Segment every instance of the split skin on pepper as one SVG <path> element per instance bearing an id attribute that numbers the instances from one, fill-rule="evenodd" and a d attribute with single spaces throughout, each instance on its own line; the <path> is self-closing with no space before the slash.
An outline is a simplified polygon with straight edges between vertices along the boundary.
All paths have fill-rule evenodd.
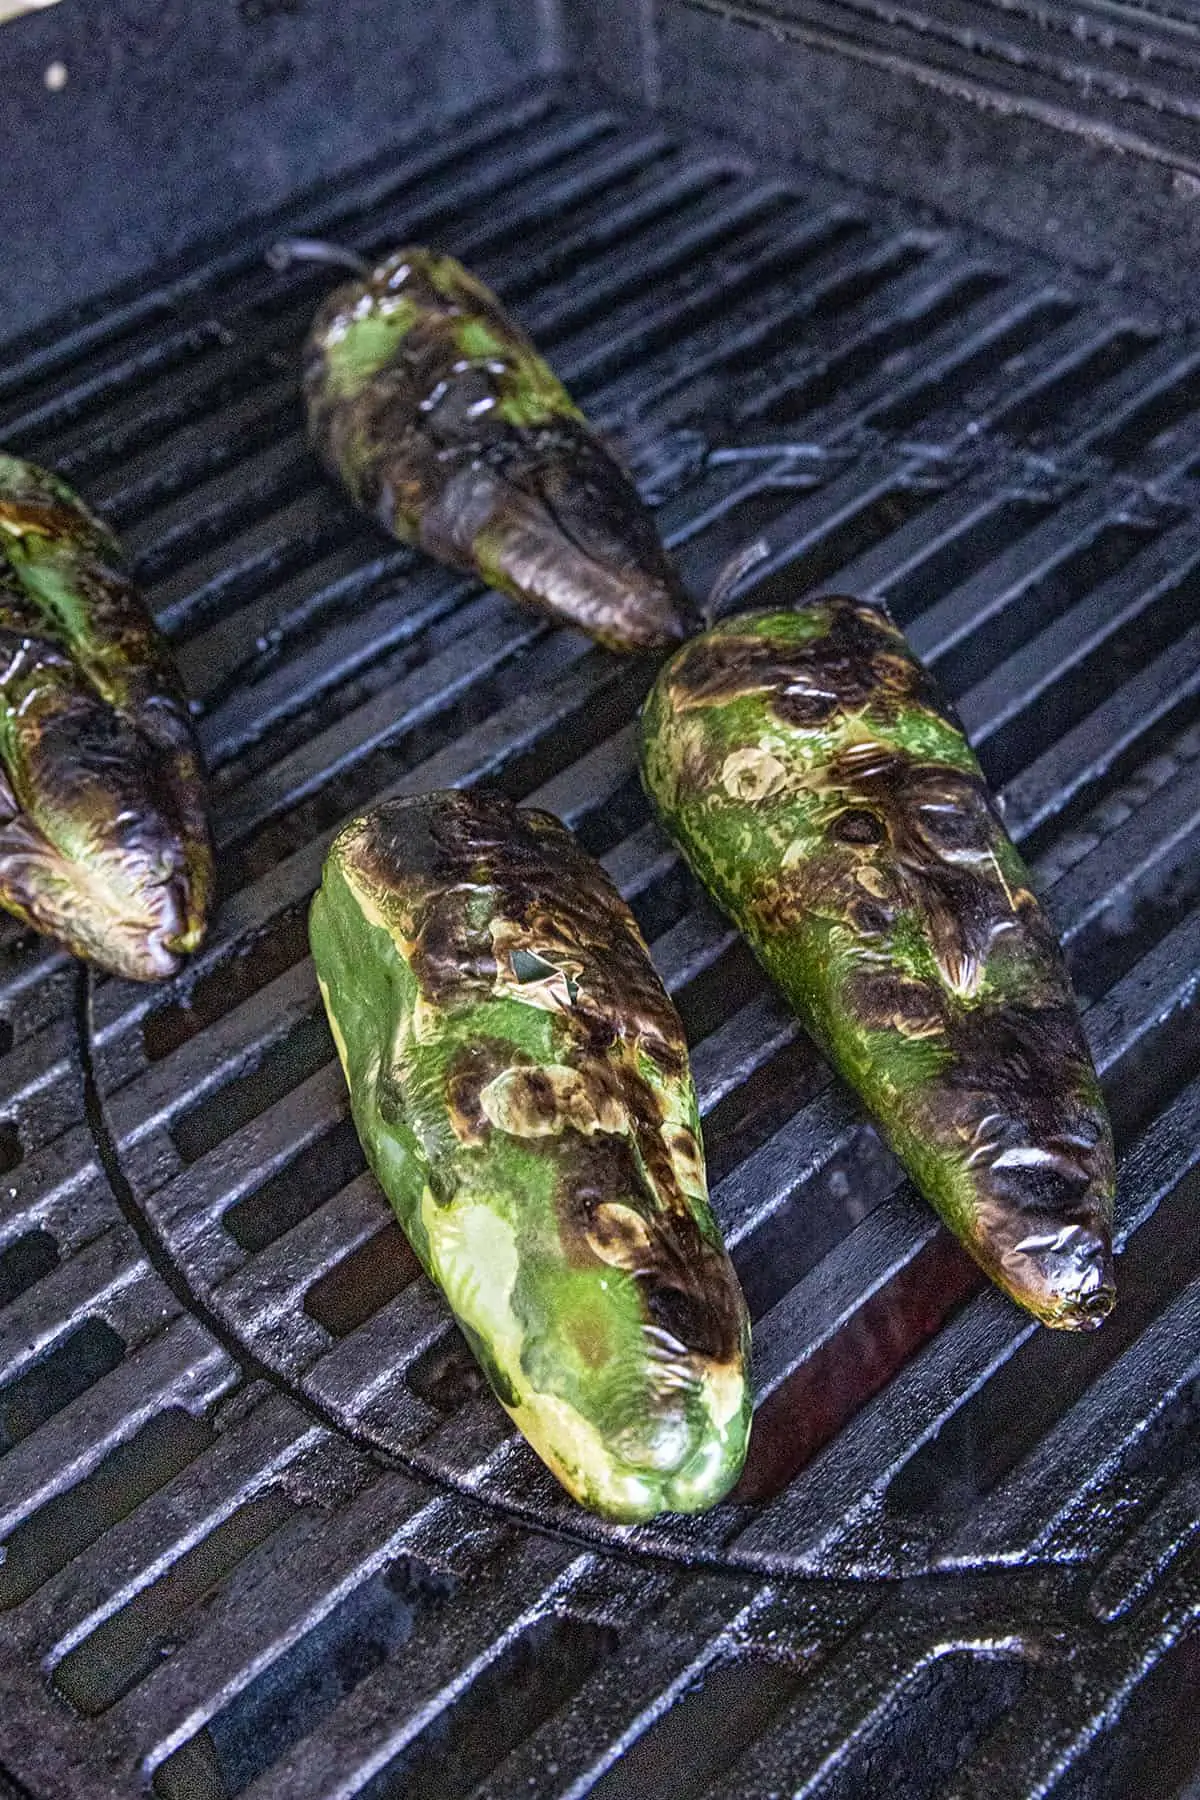
<path id="1" fill-rule="evenodd" d="M 451 257 L 408 246 L 332 293 L 317 315 L 304 348 L 303 377 L 311 440 L 325 467 L 345 485 L 354 502 L 398 538 L 587 633 L 608 648 L 631 651 L 677 644 L 694 624 L 689 604 L 636 488 L 523 332 L 506 316 L 495 296 Z"/>
<path id="2" fill-rule="evenodd" d="M 442 1291 L 501 1403 L 567 1491 L 588 1508 L 624 1522 L 712 1506 L 742 1469 L 750 1417 L 748 1316 L 709 1206 L 697 1104 L 682 1025 L 654 970 L 634 919 L 605 874 L 555 818 L 497 797 L 453 791 L 387 803 L 349 824 L 332 845 L 309 925 L 318 977 L 364 1150 L 423 1266 Z"/>
<path id="3" fill-rule="evenodd" d="M 12 456 L 0 455 L 0 904 L 17 918 L 111 972 L 146 981 L 169 976 L 203 938 L 214 878 L 203 768 L 188 712 L 167 646 L 129 579 L 120 547 L 111 533 L 56 476 Z"/>
<path id="4" fill-rule="evenodd" d="M 913 1180 L 991 1279 L 1046 1325 L 1084 1330 L 1098 1325 L 1113 1305 L 1111 1222 L 1115 1176 L 1111 1127 L 1057 942 L 957 717 L 899 631 L 880 610 L 853 599 L 829 596 L 784 612 L 754 613 L 726 620 L 676 653 L 661 672 L 642 715 L 644 784 L 702 883 L 733 919 L 828 1059 L 862 1098 Z"/>

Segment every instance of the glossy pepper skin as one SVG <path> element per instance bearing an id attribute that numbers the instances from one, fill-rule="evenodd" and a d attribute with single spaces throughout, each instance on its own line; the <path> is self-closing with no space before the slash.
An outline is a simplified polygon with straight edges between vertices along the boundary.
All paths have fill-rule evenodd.
<path id="1" fill-rule="evenodd" d="M 733 919 L 830 1061 L 861 1096 L 915 1182 L 993 1281 L 1047 1325 L 1085 1330 L 1099 1324 L 1114 1302 L 1110 1243 L 1115 1168 L 1111 1129 L 1057 943 L 954 713 L 899 632 L 879 610 L 851 599 L 832 596 L 787 612 L 752 614 L 727 620 L 677 653 L 660 673 L 643 715 L 643 774 L 650 796 L 702 882 Z"/>
<path id="2" fill-rule="evenodd" d="M 692 623 L 685 596 L 636 489 L 523 333 L 505 316 L 495 296 L 449 256 L 410 246 L 397 251 L 367 276 L 338 287 L 319 311 L 306 343 L 303 374 L 311 441 L 327 469 L 344 483 L 355 502 L 396 536 L 622 651 L 677 643 Z"/>
<path id="3" fill-rule="evenodd" d="M 15 457 L 0 454 L 0 906 L 111 972 L 145 981 L 169 976 L 202 939 L 212 886 L 212 855 L 206 817 L 203 769 L 188 714 L 165 643 L 133 587 L 114 536 L 57 477 Z"/>
<path id="4" fill-rule="evenodd" d="M 387 803 L 346 826 L 331 848 L 309 924 L 316 969 L 364 1150 L 421 1262 L 444 1294 L 498 1397 L 541 1458 L 578 1502 L 621 1522 L 711 1506 L 726 1492 L 742 1466 L 749 1422 L 748 1321 L 740 1289 L 709 1209 L 697 1107 L 681 1023 L 654 971 L 633 917 L 603 873 L 555 818 L 491 796 L 450 791 Z"/>

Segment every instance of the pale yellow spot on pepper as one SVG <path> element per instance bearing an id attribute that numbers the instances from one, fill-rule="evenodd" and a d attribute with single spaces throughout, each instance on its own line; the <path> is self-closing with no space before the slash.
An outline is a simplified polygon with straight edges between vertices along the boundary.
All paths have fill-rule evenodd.
<path id="1" fill-rule="evenodd" d="M 786 779 L 787 772 L 783 763 L 765 745 L 744 746 L 726 756 L 721 772 L 721 783 L 727 793 L 735 800 L 752 803 L 758 802 L 777 792 Z"/>

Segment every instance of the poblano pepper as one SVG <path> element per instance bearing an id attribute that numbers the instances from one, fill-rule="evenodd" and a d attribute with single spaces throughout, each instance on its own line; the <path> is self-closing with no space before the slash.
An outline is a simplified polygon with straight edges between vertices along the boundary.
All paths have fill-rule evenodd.
<path id="1" fill-rule="evenodd" d="M 861 1096 L 916 1183 L 992 1280 L 1047 1325 L 1083 1329 L 1099 1325 L 1114 1300 L 1110 1242 L 1115 1168 L 1111 1130 L 1058 945 L 955 714 L 892 622 L 870 605 L 834 596 L 787 611 L 730 618 L 679 651 L 661 672 L 643 714 L 643 771 L 647 789 L 699 878 L 734 920 L 830 1061 Z"/>
<path id="2" fill-rule="evenodd" d="M 747 1310 L 709 1208 L 697 1107 L 681 1022 L 656 975 L 633 917 L 605 875 L 554 817 L 496 798 L 454 791 L 387 803 L 346 826 L 331 848 L 309 923 L 316 969 L 365 1153 L 424 1267 L 443 1292 L 495 1392 L 533 1447 L 576 1500 L 624 1521 L 712 1506 L 732 1484 L 743 1463 L 749 1419 Z"/>
<path id="3" fill-rule="evenodd" d="M 687 601 L 634 484 L 588 425 L 568 393 L 492 293 L 451 257 L 408 246 L 331 294 L 314 321 L 305 347 L 303 373 L 311 441 L 328 470 L 343 481 L 354 501 L 394 535 L 585 632 L 613 649 L 632 650 L 678 642 L 692 623 Z M 292 255 L 357 262 L 332 247 L 303 243 L 277 246 L 279 267 Z"/>
<path id="4" fill-rule="evenodd" d="M 115 537 L 57 477 L 14 457 L 0 454 L 0 906 L 112 972 L 144 980 L 166 977 L 203 937 L 212 884 L 212 855 L 206 818 L 203 769 L 186 706 L 164 641 L 133 587 Z"/>

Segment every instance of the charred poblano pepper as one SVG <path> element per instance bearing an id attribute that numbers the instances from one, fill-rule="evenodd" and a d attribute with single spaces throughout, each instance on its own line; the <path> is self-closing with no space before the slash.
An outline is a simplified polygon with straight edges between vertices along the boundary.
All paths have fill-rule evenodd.
<path id="1" fill-rule="evenodd" d="M 202 939 L 212 883 L 212 858 L 206 819 L 203 773 L 193 731 L 166 645 L 132 586 L 114 536 L 57 477 L 16 458 L 0 454 L 0 906 L 110 971 L 142 980 L 165 978 Z"/>
<path id="2" fill-rule="evenodd" d="M 747 1313 L 708 1204 L 697 1107 L 681 1022 L 654 972 L 634 919 L 605 876 L 555 818 L 501 799 L 454 791 L 388 803 L 348 825 L 333 844 L 309 923 L 316 968 L 364 1149 L 423 1265 L 443 1292 L 496 1394 L 539 1455 L 578 1501 L 621 1521 L 711 1506 L 730 1487 L 743 1462 L 749 1418 Z"/>
<path id="3" fill-rule="evenodd" d="M 727 620 L 677 653 L 660 674 L 643 718 L 643 773 L 649 792 L 702 882 L 734 920 L 828 1058 L 863 1098 L 918 1186 L 994 1282 L 1047 1325 L 1083 1329 L 1098 1325 L 1114 1302 L 1110 1244 L 1114 1159 L 1110 1126 L 1057 944 L 956 717 L 898 631 L 880 611 L 849 598 L 823 598 L 792 612 L 755 614 Z"/>
<path id="4" fill-rule="evenodd" d="M 562 385 L 488 290 L 451 257 L 408 246 L 331 295 L 316 317 L 304 353 L 304 385 L 312 443 L 329 471 L 344 482 L 354 501 L 397 537 L 621 651 L 667 645 L 683 638 L 692 621 L 685 596 L 633 483 L 590 428 Z M 340 256 L 325 246 L 277 246 L 282 255 Z"/>

